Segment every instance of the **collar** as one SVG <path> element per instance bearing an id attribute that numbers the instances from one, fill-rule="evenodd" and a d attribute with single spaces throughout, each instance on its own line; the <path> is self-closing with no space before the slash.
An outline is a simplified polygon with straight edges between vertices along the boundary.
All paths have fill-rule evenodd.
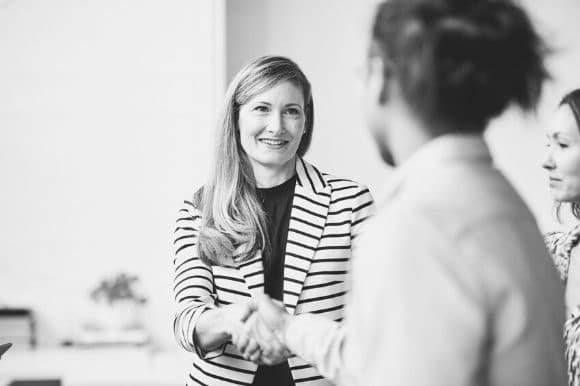
<path id="1" fill-rule="evenodd" d="M 422 146 L 397 168 L 379 194 L 377 200 L 378 206 L 381 206 L 397 193 L 405 181 L 413 178 L 420 178 L 434 170 L 445 167 L 443 164 L 454 163 L 492 163 L 492 158 L 488 147 L 481 134 L 459 134 L 454 133 L 438 136 Z"/>
<path id="2" fill-rule="evenodd" d="M 326 190 L 327 184 L 320 171 L 312 165 L 307 162 L 300 157 L 297 157 L 296 164 L 296 173 L 297 179 L 296 183 L 300 186 L 307 190 L 309 190 L 316 194 L 324 193 Z"/>

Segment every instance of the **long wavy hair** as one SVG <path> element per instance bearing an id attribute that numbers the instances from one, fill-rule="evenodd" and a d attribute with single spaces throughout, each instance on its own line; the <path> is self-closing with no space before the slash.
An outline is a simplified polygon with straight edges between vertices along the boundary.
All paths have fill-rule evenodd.
<path id="1" fill-rule="evenodd" d="M 564 96 L 559 104 L 560 108 L 565 105 L 569 106 L 574 116 L 578 128 L 580 131 L 580 89 L 575 89 Z M 580 202 L 575 202 L 566 203 L 570 205 L 571 212 L 574 217 L 580 220 Z M 554 204 L 554 212 L 555 216 L 560 223 L 561 221 L 561 217 L 560 215 L 563 202 L 556 201 Z"/>
<path id="2" fill-rule="evenodd" d="M 256 180 L 248 157 L 241 145 L 238 123 L 240 107 L 257 95 L 282 82 L 290 82 L 301 89 L 304 98 L 305 122 L 305 132 L 298 147 L 297 155 L 302 157 L 306 152 L 311 142 L 314 119 L 314 111 L 310 83 L 297 64 L 285 57 L 273 56 L 263 56 L 249 63 L 237 74 L 228 87 L 221 119 L 218 125 L 214 153 L 214 160 L 208 181 L 194 196 L 194 205 L 201 209 L 202 219 L 198 242 L 200 258 L 208 265 L 233 266 L 250 259 L 260 252 L 264 258 L 268 258 L 269 243 L 265 215 L 256 193 Z"/>

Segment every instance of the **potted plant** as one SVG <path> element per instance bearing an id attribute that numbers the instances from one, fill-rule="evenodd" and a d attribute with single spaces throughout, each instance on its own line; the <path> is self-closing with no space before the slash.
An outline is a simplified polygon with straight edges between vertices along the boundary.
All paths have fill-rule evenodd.
<path id="1" fill-rule="evenodd" d="M 91 291 L 90 296 L 96 306 L 97 310 L 96 314 L 97 324 L 104 329 L 122 330 L 140 328 L 141 324 L 139 313 L 140 309 L 146 302 L 146 298 L 136 292 L 134 288 L 135 284 L 139 280 L 137 276 L 120 273 L 112 277 L 103 279 L 96 288 Z"/>

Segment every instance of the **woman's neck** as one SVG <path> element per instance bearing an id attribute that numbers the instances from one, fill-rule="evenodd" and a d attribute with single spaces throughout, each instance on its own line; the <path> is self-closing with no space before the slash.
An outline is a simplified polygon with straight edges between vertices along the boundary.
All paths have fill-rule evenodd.
<path id="1" fill-rule="evenodd" d="M 270 165 L 266 165 L 255 162 L 252 162 L 253 170 L 256 182 L 258 188 L 268 188 L 279 185 L 291 178 L 295 173 L 295 167 L 296 157 L 295 157 L 283 165 L 274 167 Z"/>

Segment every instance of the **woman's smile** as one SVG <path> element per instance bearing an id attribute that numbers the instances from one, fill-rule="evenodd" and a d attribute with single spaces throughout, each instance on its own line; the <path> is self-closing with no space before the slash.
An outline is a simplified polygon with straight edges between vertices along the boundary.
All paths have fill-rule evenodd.
<path id="1" fill-rule="evenodd" d="M 267 148 L 275 150 L 281 149 L 285 147 L 289 142 L 288 140 L 279 139 L 271 138 L 259 138 L 258 141 L 265 145 Z"/>

